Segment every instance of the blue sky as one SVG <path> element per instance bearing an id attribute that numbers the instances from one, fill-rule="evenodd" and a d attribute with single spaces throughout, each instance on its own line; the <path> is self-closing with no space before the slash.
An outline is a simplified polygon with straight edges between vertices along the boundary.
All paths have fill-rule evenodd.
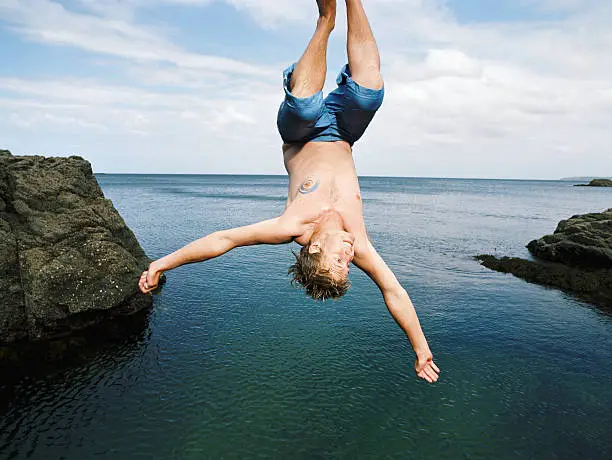
<path id="1" fill-rule="evenodd" d="M 299 57 L 313 30 L 316 8 L 312 0 L 0 0 L 0 103 L 0 146 L 16 154 L 83 155 L 98 172 L 280 174 L 284 172 L 274 117 L 282 97 L 281 74 L 284 67 Z M 612 3 L 591 0 L 364 0 L 381 52 L 387 92 L 385 103 L 363 139 L 354 148 L 359 174 L 449 177 L 553 178 L 581 175 L 612 175 L 612 142 L 608 133 L 612 117 Z M 328 91 L 344 61 L 345 24 L 343 2 L 339 2 L 337 26 L 330 44 Z"/>

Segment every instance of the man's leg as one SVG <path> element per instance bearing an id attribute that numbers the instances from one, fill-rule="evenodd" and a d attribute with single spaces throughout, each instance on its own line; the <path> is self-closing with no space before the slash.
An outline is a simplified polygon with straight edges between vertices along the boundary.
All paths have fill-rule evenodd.
<path id="1" fill-rule="evenodd" d="M 345 0 L 347 9 L 348 29 L 347 43 L 348 65 L 343 67 L 337 79 L 338 87 L 328 95 L 325 101 L 326 108 L 336 122 L 339 137 L 352 145 L 362 136 L 383 102 L 384 94 L 383 80 L 380 71 L 380 59 L 377 46 L 362 4 L 360 0 Z"/>
<path id="2" fill-rule="evenodd" d="M 326 57 L 329 37 L 335 25 L 336 9 L 336 0 L 317 0 L 319 11 L 319 16 L 315 32 L 304 53 L 296 65 L 291 77 L 290 86 L 290 91 L 295 97 L 302 98 L 309 97 L 322 90 L 324 85 L 327 67 Z"/>
<path id="3" fill-rule="evenodd" d="M 351 76 L 355 82 L 364 87 L 374 89 L 381 89 L 383 86 L 383 80 L 380 71 L 380 58 L 377 45 L 369 23 L 362 4 L 361 0 L 346 0 L 348 26 L 347 45 L 347 50 L 349 65 Z"/>

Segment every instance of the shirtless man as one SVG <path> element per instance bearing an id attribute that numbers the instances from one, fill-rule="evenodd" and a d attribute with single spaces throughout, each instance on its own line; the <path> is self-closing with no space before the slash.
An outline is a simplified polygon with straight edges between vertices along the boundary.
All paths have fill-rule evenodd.
<path id="1" fill-rule="evenodd" d="M 302 285 L 310 296 L 317 300 L 341 297 L 349 287 L 347 279 L 351 262 L 366 273 L 379 286 L 389 312 L 407 335 L 416 354 L 415 370 L 418 376 L 431 383 L 437 381 L 439 372 L 408 294 L 369 241 L 363 218 L 360 190 L 352 154 L 352 146 L 362 135 L 382 102 L 384 91 L 377 46 L 364 10 L 360 0 L 346 0 L 348 27 L 347 47 L 348 65 L 343 68 L 337 80 L 338 87 L 324 99 L 322 93 L 327 67 L 326 59 L 328 39 L 335 25 L 336 0 L 317 0 L 319 15 L 315 32 L 302 57 L 284 72 L 285 98 L 278 113 L 278 126 L 283 142 L 284 163 L 290 178 L 287 202 L 284 212 L 279 217 L 247 226 L 216 232 L 191 243 L 179 250 L 151 263 L 149 269 L 142 274 L 139 285 L 142 292 L 147 293 L 157 288 L 161 273 L 183 265 L 212 259 L 240 246 L 297 242 L 302 248 L 289 272 L 293 275 L 293 281 Z"/>

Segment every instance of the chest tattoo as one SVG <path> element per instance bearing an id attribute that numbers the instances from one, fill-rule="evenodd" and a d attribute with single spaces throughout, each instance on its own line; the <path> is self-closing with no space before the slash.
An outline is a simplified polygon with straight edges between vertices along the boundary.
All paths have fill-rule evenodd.
<path id="1" fill-rule="evenodd" d="M 316 191 L 320 184 L 320 182 L 318 178 L 314 176 L 311 176 L 306 179 L 300 186 L 298 190 L 301 194 L 308 194 L 313 192 Z"/>

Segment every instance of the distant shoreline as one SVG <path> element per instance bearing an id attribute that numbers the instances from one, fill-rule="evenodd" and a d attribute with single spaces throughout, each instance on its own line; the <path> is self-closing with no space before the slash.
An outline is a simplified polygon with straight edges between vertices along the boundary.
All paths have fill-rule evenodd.
<path id="1" fill-rule="evenodd" d="M 612 180 L 612 177 L 598 176 L 586 176 L 584 177 L 572 177 L 562 178 L 559 180 L 564 181 L 572 181 L 585 182 L 589 182 L 596 179 L 605 179 Z"/>

